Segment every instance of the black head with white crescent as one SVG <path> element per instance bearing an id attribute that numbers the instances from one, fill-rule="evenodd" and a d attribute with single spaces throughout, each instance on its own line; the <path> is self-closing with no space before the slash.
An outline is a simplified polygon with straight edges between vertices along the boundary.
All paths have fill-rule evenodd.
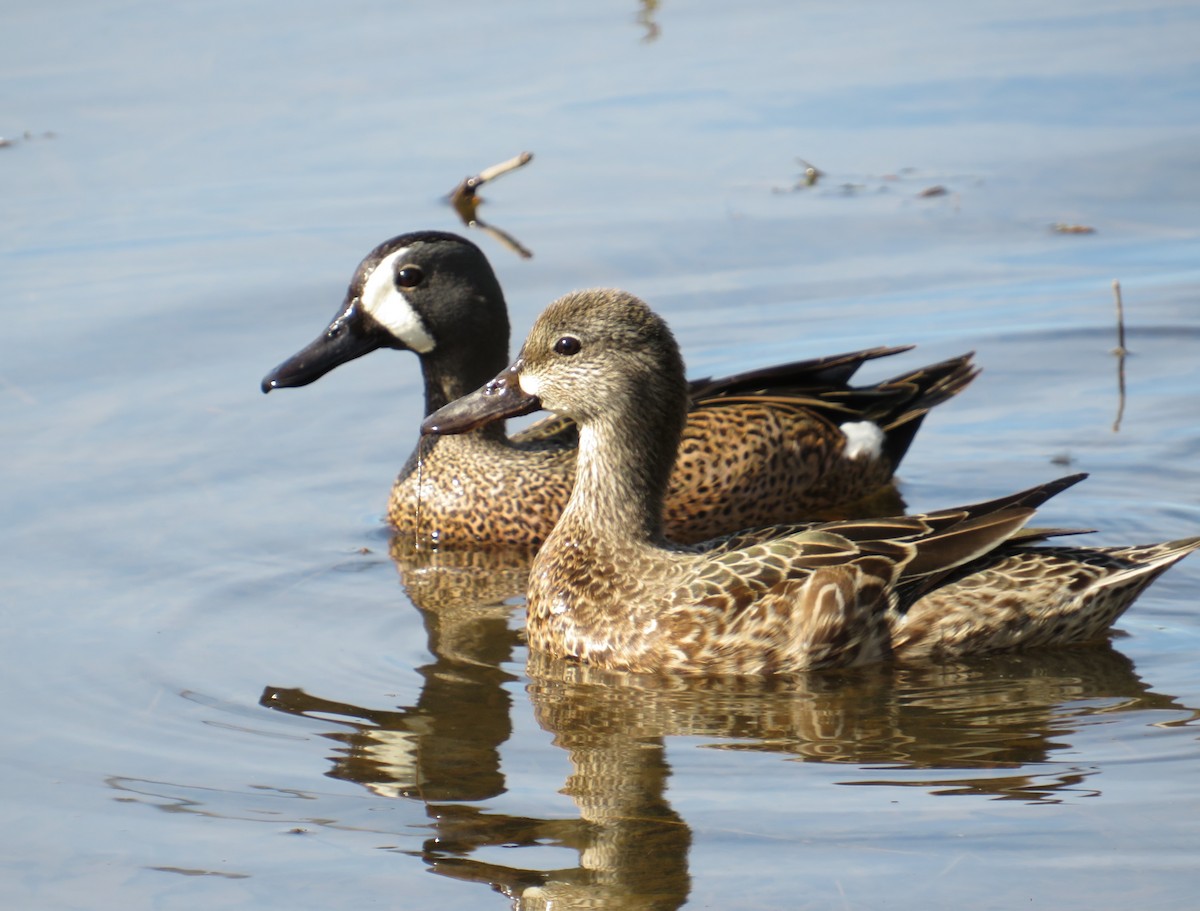
<path id="1" fill-rule="evenodd" d="M 335 368 L 382 347 L 413 351 L 420 357 L 429 389 L 436 399 L 456 397 L 498 371 L 507 361 L 509 326 L 503 292 L 486 257 L 473 243 L 453 233 L 425 231 L 400 235 L 377 246 L 360 262 L 337 315 L 314 341 L 270 372 L 262 381 L 262 391 L 310 384 Z"/>

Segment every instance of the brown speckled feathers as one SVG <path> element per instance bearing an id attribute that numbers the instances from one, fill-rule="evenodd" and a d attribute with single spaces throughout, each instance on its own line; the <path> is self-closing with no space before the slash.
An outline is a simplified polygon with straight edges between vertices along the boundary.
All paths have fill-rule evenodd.
<path id="1" fill-rule="evenodd" d="M 518 360 L 477 392 L 430 415 L 425 432 L 448 433 L 479 426 L 480 422 L 540 406 L 579 423 L 579 459 L 575 487 L 561 518 L 534 561 L 528 592 L 528 635 L 532 648 L 607 668 L 637 671 L 724 674 L 784 673 L 887 659 L 943 658 L 984 651 L 1083 641 L 1102 635 L 1140 592 L 1165 569 L 1200 545 L 1200 538 L 1134 548 L 1035 547 L 1030 544 L 1046 533 L 1021 532 L 1040 504 L 1084 476 L 1075 475 L 986 503 L 920 515 L 752 530 L 695 547 L 672 545 L 664 535 L 662 517 L 679 437 L 688 418 L 687 393 L 679 351 L 664 323 L 639 300 L 621 291 L 590 291 L 569 295 L 552 304 L 536 322 Z"/>
<path id="2" fill-rule="evenodd" d="M 861 514 L 870 510 L 860 502 L 886 488 L 928 410 L 960 392 L 977 374 L 967 355 L 919 368 L 874 385 L 850 386 L 851 377 L 867 361 L 904 352 L 907 348 L 882 347 L 693 382 L 689 388 L 690 411 L 664 507 L 666 527 L 673 540 L 694 542 L 745 527 L 806 518 Z M 416 232 L 395 237 L 373 250 L 360 264 L 337 316 L 314 342 L 270 373 L 262 382 L 263 390 L 309 384 L 339 365 L 381 347 L 416 351 L 424 377 L 427 414 L 482 384 L 508 362 L 509 325 L 503 292 L 484 254 L 465 238 L 438 232 Z M 428 441 L 411 456 L 395 481 L 388 504 L 388 521 L 408 539 L 475 547 L 529 546 L 545 540 L 566 503 L 573 485 L 577 429 L 569 419 L 555 418 L 508 437 L 500 423 L 462 436 Z"/>

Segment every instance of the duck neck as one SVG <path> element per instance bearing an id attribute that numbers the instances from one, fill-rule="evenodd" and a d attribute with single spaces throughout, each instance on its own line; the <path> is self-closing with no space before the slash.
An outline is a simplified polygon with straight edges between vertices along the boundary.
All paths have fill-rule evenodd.
<path id="1" fill-rule="evenodd" d="M 498 339 L 489 347 L 493 350 L 468 352 L 465 356 L 458 356 L 453 352 L 439 355 L 436 351 L 420 357 L 425 389 L 425 416 L 429 415 L 445 405 L 481 387 L 507 366 L 507 334 L 502 338 Z M 497 421 L 470 433 L 479 436 L 499 439 L 506 438 L 504 421 Z"/>
<path id="2" fill-rule="evenodd" d="M 664 501 L 685 418 L 685 410 L 667 403 L 655 402 L 633 408 L 624 413 L 581 424 L 575 484 L 559 526 L 577 543 L 584 537 L 616 536 L 623 542 L 660 543 L 662 539 Z"/>

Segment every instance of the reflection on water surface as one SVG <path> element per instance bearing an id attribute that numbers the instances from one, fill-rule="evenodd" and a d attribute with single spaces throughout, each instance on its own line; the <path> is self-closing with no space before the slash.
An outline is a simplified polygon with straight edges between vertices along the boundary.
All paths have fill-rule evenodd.
<path id="1" fill-rule="evenodd" d="M 691 828 L 668 798 L 673 738 L 699 738 L 703 747 L 779 754 L 799 761 L 862 767 L 839 782 L 843 785 L 918 788 L 937 796 L 971 795 L 1030 803 L 1053 803 L 1103 794 L 1101 769 L 1066 759 L 1079 729 L 1121 713 L 1165 712 L 1176 726 L 1195 722 L 1198 713 L 1141 682 L 1130 660 L 1108 644 L 1010 655 L 937 666 L 885 666 L 784 680 L 656 678 L 600 671 L 535 654 L 528 659 L 526 695 L 538 724 L 570 758 L 567 780 L 545 785 L 572 798 L 578 818 L 493 811 L 487 804 L 507 790 L 503 744 L 513 733 L 507 664 L 522 648 L 506 621 L 512 607 L 475 604 L 460 586 L 464 563 L 486 565 L 486 555 L 448 555 L 449 566 L 413 565 L 414 555 L 395 551 L 409 593 L 440 575 L 448 584 L 418 589 L 436 596 L 421 609 L 435 661 L 418 669 L 424 683 L 415 706 L 372 709 L 331 701 L 297 688 L 265 687 L 259 702 L 265 707 L 336 726 L 321 734 L 335 745 L 325 774 L 361 785 L 380 797 L 414 800 L 424 805 L 430 831 L 417 854 L 440 875 L 491 886 L 527 907 L 680 907 L 689 899 Z M 547 869 L 541 863 L 547 847 L 569 850 L 576 862 Z M 503 864 L 486 857 L 488 849 L 509 848 Z"/>

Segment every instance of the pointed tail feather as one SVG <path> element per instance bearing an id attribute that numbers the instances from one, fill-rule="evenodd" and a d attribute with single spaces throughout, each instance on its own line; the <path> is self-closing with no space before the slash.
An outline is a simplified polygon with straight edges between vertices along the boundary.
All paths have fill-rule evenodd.
<path id="1" fill-rule="evenodd" d="M 1036 509 L 1058 494 L 1088 477 L 1087 473 L 1076 473 L 1034 486 L 1003 497 L 970 505 L 931 512 L 926 515 L 930 518 L 960 514 L 976 516 L 1011 507 Z"/>
<path id="2" fill-rule="evenodd" d="M 911 350 L 911 346 L 880 347 L 774 365 L 719 378 L 707 377 L 689 381 L 689 396 L 693 404 L 702 399 L 718 397 L 748 396 L 757 397 L 775 390 L 785 395 L 790 392 L 811 394 L 840 389 L 846 385 L 854 374 L 866 361 L 901 353 Z"/>
<path id="3" fill-rule="evenodd" d="M 1155 579 L 1173 565 L 1200 548 L 1200 535 L 1172 541 L 1149 545 L 1136 545 L 1112 551 L 1114 556 L 1127 560 L 1132 564 L 1129 568 L 1113 573 L 1104 580 L 1104 584 L 1119 585 L 1136 578 L 1146 577 L 1147 584 Z"/>
<path id="4" fill-rule="evenodd" d="M 972 363 L 973 352 L 891 379 L 878 385 L 885 391 L 911 389 L 911 393 L 905 397 L 901 407 L 877 420 L 885 433 L 884 451 L 894 468 L 898 467 L 911 445 L 916 434 L 930 410 L 958 394 L 979 375 L 980 370 Z"/>

